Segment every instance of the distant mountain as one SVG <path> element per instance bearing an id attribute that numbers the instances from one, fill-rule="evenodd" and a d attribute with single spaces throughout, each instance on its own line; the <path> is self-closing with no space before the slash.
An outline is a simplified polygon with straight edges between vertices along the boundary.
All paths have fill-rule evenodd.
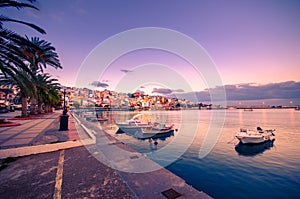
<path id="1" fill-rule="evenodd" d="M 192 92 L 186 93 L 179 93 L 168 95 L 168 97 L 172 97 L 183 98 L 191 101 L 206 102 L 210 102 L 211 100 L 210 93 L 213 92 L 217 97 L 215 97 L 218 101 L 218 92 L 225 89 L 226 97 L 228 105 L 236 105 L 239 103 L 244 103 L 250 105 L 259 105 L 263 104 L 276 105 L 284 105 L 286 106 L 295 105 L 295 106 L 300 104 L 300 82 L 290 81 L 285 81 L 287 82 L 264 84 L 265 85 L 260 84 L 248 83 L 231 85 L 219 86 L 211 89 L 207 89 L 203 91 Z"/>

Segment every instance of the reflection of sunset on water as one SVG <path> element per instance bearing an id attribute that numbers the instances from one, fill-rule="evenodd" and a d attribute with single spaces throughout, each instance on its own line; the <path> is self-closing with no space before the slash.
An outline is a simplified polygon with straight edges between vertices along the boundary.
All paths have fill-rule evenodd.
<path id="1" fill-rule="evenodd" d="M 289 113 L 290 117 L 290 122 L 291 126 L 295 126 L 295 117 L 294 113 L 295 115 L 295 110 L 294 109 L 290 109 L 290 115 Z"/>
<path id="2" fill-rule="evenodd" d="M 261 125 L 266 125 L 267 121 L 267 118 L 266 109 L 264 109 L 260 110 L 262 111 L 262 119 L 259 121 L 261 121 Z"/>
<path id="3" fill-rule="evenodd" d="M 243 118 L 243 110 L 240 109 L 239 112 L 238 117 L 239 115 L 239 123 L 241 127 L 244 127 Z"/>

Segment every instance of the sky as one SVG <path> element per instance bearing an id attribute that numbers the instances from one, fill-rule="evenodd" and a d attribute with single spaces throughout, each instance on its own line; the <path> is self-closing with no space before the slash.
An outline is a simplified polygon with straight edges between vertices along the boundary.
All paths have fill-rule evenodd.
<path id="1" fill-rule="evenodd" d="M 300 2 L 296 0 L 255 0 L 251 1 L 241 0 L 211 0 L 191 0 L 187 1 L 171 0 L 160 1 L 130 0 L 39 0 L 34 4 L 39 8 L 39 12 L 30 8 L 20 10 L 10 9 L 2 10 L 2 14 L 36 24 L 46 30 L 47 34 L 42 35 L 26 26 L 6 23 L 5 27 L 12 29 L 22 35 L 37 36 L 51 42 L 55 47 L 59 55 L 63 68 L 62 70 L 49 69 L 48 71 L 64 85 L 76 85 L 84 70 L 85 64 L 89 62 L 89 55 L 93 54 L 106 40 L 126 31 L 138 28 L 154 27 L 172 30 L 189 38 L 198 43 L 214 65 L 215 75 L 209 76 L 205 73 L 197 72 L 189 61 L 175 53 L 159 49 L 141 49 L 121 54 L 110 62 L 109 66 L 97 66 L 97 60 L 93 63 L 96 70 L 90 69 L 85 77 L 92 87 L 92 82 L 98 81 L 100 88 L 105 88 L 118 90 L 127 85 L 128 81 L 133 80 L 135 71 L 140 71 L 139 76 L 154 77 L 154 81 L 140 82 L 135 86 L 131 86 L 129 90 L 138 89 L 150 93 L 162 88 L 169 89 L 175 92 L 205 91 L 205 88 L 219 86 L 219 80 L 215 84 L 209 83 L 213 79 L 220 79 L 223 85 L 256 85 L 257 91 L 262 86 L 279 84 L 292 86 L 296 92 L 299 88 L 300 74 Z M 106 53 L 114 53 L 120 47 L 116 44 L 113 48 L 105 49 Z M 157 67 L 163 67 L 166 73 L 154 72 Z M 174 40 L 169 46 L 178 46 L 178 41 Z M 98 54 L 98 59 L 103 59 L 104 54 Z M 127 41 L 129 45 L 136 41 Z M 294 85 L 285 83 L 294 81 Z M 174 80 L 178 83 L 167 83 Z M 159 82 L 163 77 L 167 80 Z M 185 81 L 182 85 L 177 82 Z M 162 75 L 159 79 L 156 74 Z"/>

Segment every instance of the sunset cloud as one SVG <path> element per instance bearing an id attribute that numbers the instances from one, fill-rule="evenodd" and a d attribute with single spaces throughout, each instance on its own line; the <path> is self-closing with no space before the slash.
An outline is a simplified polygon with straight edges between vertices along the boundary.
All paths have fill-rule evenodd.
<path id="1" fill-rule="evenodd" d="M 132 70 L 122 69 L 120 71 L 125 73 L 134 72 Z"/>
<path id="2" fill-rule="evenodd" d="M 182 89 L 176 89 L 174 90 L 166 88 L 154 88 L 152 92 L 152 93 L 156 93 L 160 94 L 167 95 L 174 93 L 181 93 L 185 91 Z"/>
<path id="3" fill-rule="evenodd" d="M 264 85 L 250 83 L 248 84 L 244 84 L 226 85 L 224 87 L 217 87 L 212 89 L 196 92 L 197 98 L 206 101 L 210 100 L 210 92 L 217 92 L 219 89 L 225 89 L 227 100 L 249 100 L 272 99 L 281 99 L 300 98 L 300 82 L 290 81 L 285 82 L 277 83 L 264 84 Z"/>
<path id="4" fill-rule="evenodd" d="M 205 89 L 205 90 L 192 93 L 181 93 L 177 94 L 177 97 L 181 97 L 183 98 L 190 99 L 190 96 L 197 96 L 198 101 L 211 101 L 211 93 L 217 94 L 223 89 L 225 89 L 226 95 L 227 100 L 253 100 L 276 99 L 287 99 L 300 98 L 300 82 L 290 81 L 286 81 L 286 82 L 263 84 L 248 83 L 238 84 L 226 85 L 222 88 L 221 86 L 210 89 Z"/>
<path id="5" fill-rule="evenodd" d="M 106 83 L 104 83 L 99 81 L 94 81 L 91 83 L 89 84 L 96 87 L 107 88 L 109 85 Z"/>

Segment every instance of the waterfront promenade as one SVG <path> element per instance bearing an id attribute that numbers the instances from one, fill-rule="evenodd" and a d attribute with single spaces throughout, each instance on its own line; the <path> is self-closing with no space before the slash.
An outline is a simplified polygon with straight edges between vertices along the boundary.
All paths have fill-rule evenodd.
<path id="1" fill-rule="evenodd" d="M 84 147 L 82 143 L 92 143 L 96 140 L 88 133 L 86 128 L 71 116 L 69 118 L 69 131 L 59 131 L 59 120 L 60 112 L 56 112 L 47 114 L 35 116 L 25 120 L 9 120 L 20 124 L 19 126 L 3 127 L 0 128 L 0 157 L 1 161 L 0 180 L 0 198 L 111 198 L 175 198 L 176 194 L 166 190 L 172 189 L 177 191 L 182 195 L 178 198 L 210 198 L 205 193 L 200 192 L 188 185 L 180 178 L 165 169 L 147 173 L 136 174 L 121 172 L 107 166 L 99 161 Z M 101 143 L 101 146 L 106 146 L 104 149 L 114 146 L 110 143 Z M 113 138 L 110 138 L 111 142 L 116 143 L 119 142 Z M 13 115 L 8 114 L 7 117 L 12 119 Z M 3 118 L 3 113 L 0 117 Z"/>

